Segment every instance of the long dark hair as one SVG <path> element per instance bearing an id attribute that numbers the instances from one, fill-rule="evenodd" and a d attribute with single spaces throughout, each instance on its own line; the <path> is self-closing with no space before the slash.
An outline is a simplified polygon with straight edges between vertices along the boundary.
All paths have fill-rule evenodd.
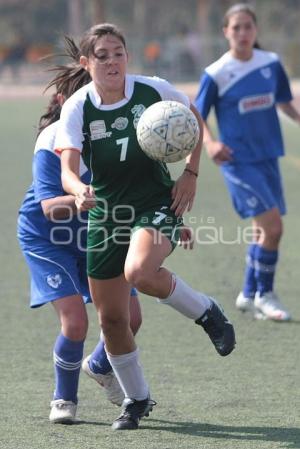
<path id="1" fill-rule="evenodd" d="M 49 125 L 59 119 L 61 110 L 61 106 L 57 99 L 57 93 L 61 93 L 65 98 L 69 98 L 75 91 L 86 84 L 91 81 L 90 75 L 80 64 L 80 56 L 84 56 L 88 57 L 94 53 L 94 48 L 97 40 L 101 37 L 109 34 L 118 38 L 126 50 L 126 43 L 124 35 L 118 27 L 113 24 L 107 23 L 102 23 L 92 27 L 85 32 L 78 47 L 72 38 L 64 35 L 65 53 L 57 56 L 63 56 L 71 59 L 71 63 L 64 65 L 57 65 L 48 71 L 56 72 L 56 76 L 50 81 L 46 87 L 45 91 L 52 87 L 55 87 L 56 93 L 52 95 L 46 111 L 40 118 L 38 128 L 38 134 Z"/>
<path id="2" fill-rule="evenodd" d="M 247 14 L 252 18 L 253 22 L 257 25 L 257 17 L 255 12 L 251 5 L 244 3 L 239 3 L 230 7 L 226 12 L 223 18 L 223 28 L 227 28 L 230 20 L 231 16 L 238 13 L 243 12 Z M 256 41 L 253 47 L 259 49 L 261 48 L 260 44 Z"/>
<path id="3" fill-rule="evenodd" d="M 62 65 L 57 65 L 48 70 L 56 73 L 55 77 L 47 84 L 45 91 L 52 87 L 55 87 L 55 93 L 52 95 L 46 111 L 40 118 L 38 128 L 38 134 L 45 128 L 59 119 L 61 110 L 61 106 L 57 99 L 57 93 L 61 93 L 66 98 L 68 98 L 77 90 L 91 81 L 91 78 L 88 72 L 81 66 L 79 62 L 81 54 L 79 49 L 72 38 L 66 36 L 64 37 L 65 49 L 65 53 L 59 56 L 64 56 L 71 60 L 70 64 Z"/>

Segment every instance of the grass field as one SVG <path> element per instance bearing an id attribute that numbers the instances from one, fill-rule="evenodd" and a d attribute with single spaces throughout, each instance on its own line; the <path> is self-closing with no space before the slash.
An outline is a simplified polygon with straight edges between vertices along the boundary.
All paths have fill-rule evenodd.
<path id="1" fill-rule="evenodd" d="M 239 242 L 242 224 L 234 214 L 218 170 L 204 155 L 202 165 L 197 200 L 193 212 L 203 243 L 189 253 L 179 249 L 170 257 L 167 264 L 196 288 L 217 296 L 235 325 L 237 336 L 237 347 L 232 356 L 220 358 L 201 329 L 150 298 L 142 297 L 144 320 L 138 339 L 145 371 L 152 393 L 158 404 L 150 417 L 142 421 L 140 431 L 113 433 L 109 427 L 119 410 L 106 401 L 103 394 L 92 381 L 83 375 L 80 382 L 79 423 L 73 426 L 50 425 L 48 421 L 49 406 L 53 385 L 52 360 L 52 346 L 58 331 L 56 318 L 50 305 L 33 311 L 28 308 L 29 296 L 28 272 L 17 245 L 15 234 L 17 211 L 25 191 L 31 181 L 31 161 L 35 132 L 33 127 L 43 108 L 44 101 L 15 99 L 2 101 L 0 107 L 0 123 L 2 140 L 1 163 L 1 282 L 2 300 L 0 324 L 1 368 L 0 449 L 7 449 L 195 449 L 259 449 L 300 448 L 300 352 L 299 348 L 300 334 L 299 276 L 300 256 L 299 234 L 300 226 L 299 204 L 300 176 L 300 129 L 288 123 L 284 125 L 288 155 L 282 163 L 289 214 L 284 218 L 285 228 L 276 287 L 293 316 L 293 322 L 286 324 L 256 321 L 241 315 L 234 307 L 234 301 L 240 289 L 243 273 L 244 245 Z M 98 338 L 98 329 L 93 306 L 89 306 L 90 326 L 85 353 L 89 353 Z M 205 234 L 210 234 L 212 220 L 218 232 L 219 244 L 209 241 Z"/>

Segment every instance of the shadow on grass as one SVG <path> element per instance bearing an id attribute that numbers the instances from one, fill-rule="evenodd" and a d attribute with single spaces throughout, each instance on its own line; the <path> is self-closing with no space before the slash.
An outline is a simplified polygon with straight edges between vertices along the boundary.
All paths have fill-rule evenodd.
<path id="1" fill-rule="evenodd" d="M 79 420 L 79 419 L 74 422 L 70 424 L 71 426 L 82 425 L 87 425 L 102 426 L 107 427 L 111 426 L 112 423 L 110 422 L 90 421 L 88 420 Z"/>
<path id="2" fill-rule="evenodd" d="M 300 320 L 298 319 L 292 319 L 287 323 L 296 324 L 300 324 Z"/>
<path id="3" fill-rule="evenodd" d="M 217 439 L 247 441 L 262 441 L 283 443 L 285 448 L 292 449 L 296 449 L 300 448 L 300 428 L 290 428 L 246 426 L 233 426 L 215 425 L 206 423 L 182 422 L 163 420 L 149 418 L 142 421 L 140 427 L 144 429 L 173 432 L 174 433 Z"/>

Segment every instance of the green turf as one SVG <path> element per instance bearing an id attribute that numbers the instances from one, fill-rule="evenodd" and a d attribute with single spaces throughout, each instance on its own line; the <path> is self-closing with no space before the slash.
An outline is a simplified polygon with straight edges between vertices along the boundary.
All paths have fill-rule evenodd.
<path id="1" fill-rule="evenodd" d="M 197 199 L 192 216 L 197 218 L 196 226 L 202 226 L 199 236 L 204 243 L 189 253 L 178 248 L 166 264 L 176 271 L 196 288 L 217 296 L 222 303 L 236 327 L 237 347 L 232 355 L 224 359 L 218 356 L 203 331 L 168 308 L 147 297 L 142 298 L 144 321 L 138 339 L 145 371 L 152 393 L 158 404 L 150 417 L 143 420 L 139 432 L 112 433 L 110 425 L 119 410 L 107 402 L 97 385 L 83 375 L 80 383 L 79 424 L 72 426 L 50 425 L 48 421 L 49 405 L 53 387 L 52 364 L 52 345 L 58 331 L 56 318 L 50 306 L 32 312 L 28 307 L 29 290 L 27 271 L 16 242 L 15 233 L 17 210 L 31 177 L 31 160 L 35 131 L 33 127 L 43 107 L 43 101 L 13 100 L 0 103 L 0 123 L 2 140 L 1 165 L 1 274 L 2 305 L 0 322 L 1 336 L 0 342 L 1 354 L 0 449 L 117 449 L 121 448 L 158 449 L 255 449 L 300 448 L 299 348 L 300 324 L 299 291 L 299 231 L 300 227 L 299 202 L 300 157 L 299 148 L 299 128 L 285 123 L 285 132 L 289 156 L 282 163 L 289 213 L 285 219 L 285 229 L 276 287 L 294 318 L 293 322 L 286 324 L 253 321 L 239 314 L 234 308 L 234 300 L 240 288 L 243 273 L 244 245 L 240 243 L 228 244 L 233 240 L 238 240 L 243 225 L 234 214 L 217 168 L 203 156 Z M 98 330 L 93 306 L 89 306 L 90 329 L 86 347 L 87 354 L 98 339 Z M 218 231 L 218 238 L 223 231 L 223 243 L 215 244 L 210 239 L 212 218 Z"/>

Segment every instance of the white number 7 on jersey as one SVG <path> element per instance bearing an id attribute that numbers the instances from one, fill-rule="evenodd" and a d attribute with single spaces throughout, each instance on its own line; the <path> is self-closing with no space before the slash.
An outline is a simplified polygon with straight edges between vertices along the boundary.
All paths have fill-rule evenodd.
<path id="1" fill-rule="evenodd" d="M 126 156 L 128 145 L 129 138 L 128 137 L 124 137 L 126 138 L 123 138 L 116 140 L 116 144 L 119 145 L 121 145 L 121 148 L 120 161 L 124 161 L 126 160 Z"/>
<path id="2" fill-rule="evenodd" d="M 152 220 L 152 224 L 161 224 L 159 223 L 167 217 L 167 214 L 160 212 L 155 212 L 155 216 L 157 217 Z"/>

